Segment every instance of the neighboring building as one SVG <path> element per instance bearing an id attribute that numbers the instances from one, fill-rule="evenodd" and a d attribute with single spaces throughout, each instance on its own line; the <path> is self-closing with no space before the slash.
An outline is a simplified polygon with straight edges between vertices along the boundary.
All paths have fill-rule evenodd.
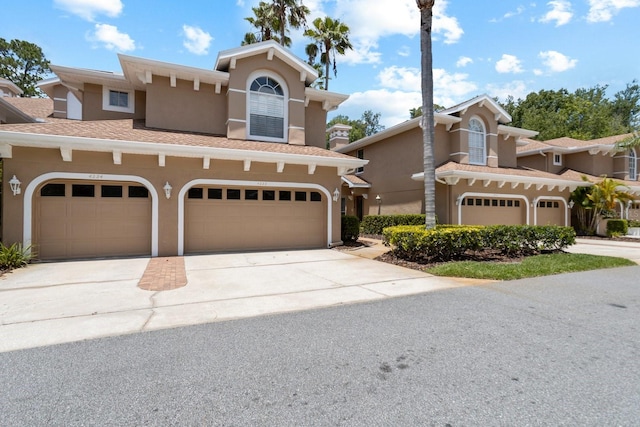
<path id="1" fill-rule="evenodd" d="M 566 137 L 545 141 L 527 140 L 527 145 L 518 147 L 518 164 L 525 167 L 553 173 L 567 179 L 582 180 L 583 176 L 591 182 L 595 182 L 604 176 L 613 178 L 627 187 L 626 191 L 636 194 L 640 194 L 639 169 L 640 163 L 638 159 L 637 149 L 632 149 L 621 151 L 616 148 L 615 144 L 633 135 L 626 134 L 584 141 Z M 640 220 L 640 200 L 636 200 L 625 206 L 620 206 L 619 214 L 623 218 Z"/>
<path id="2" fill-rule="evenodd" d="M 528 163 L 522 154 L 532 147 L 530 154 L 540 157 L 537 150 L 537 141 L 531 140 L 538 132 L 507 126 L 512 118 L 490 97 L 483 95 L 435 114 L 436 212 L 440 223 L 461 224 L 547 224 L 570 225 L 569 197 L 572 191 L 587 184 L 567 167 L 580 170 L 573 160 L 559 167 L 544 167 L 539 159 Z M 350 144 L 337 132 L 333 133 L 332 150 L 371 161 L 355 173 L 343 176 L 342 207 L 344 213 L 358 216 L 379 214 L 424 213 L 423 150 L 421 118 L 415 118 Z M 627 176 L 629 162 L 619 156 L 611 159 L 611 169 L 605 169 L 615 177 Z M 576 162 L 587 161 L 599 163 L 594 154 L 587 158 L 576 157 Z M 600 174 L 601 169 L 595 167 L 594 172 Z M 634 191 L 640 192 L 640 187 L 633 187 Z"/>
<path id="3" fill-rule="evenodd" d="M 33 246 L 40 259 L 49 259 L 139 255 L 166 256 L 205 252 L 325 247 L 340 243 L 340 178 L 368 162 L 324 149 L 326 113 L 338 107 L 348 96 L 311 88 L 317 74 L 314 69 L 275 42 L 269 41 L 220 52 L 213 71 L 129 56 L 119 55 L 123 74 L 55 66 L 50 66 L 57 77 L 41 83 L 40 87 L 51 99 L 46 106 L 34 98 L 32 106 L 0 102 L 0 117 L 7 117 L 0 126 L 0 155 L 3 160 L 2 240 L 7 244 L 18 242 Z M 11 182 L 20 181 L 20 191 L 13 194 Z"/>
<path id="4" fill-rule="evenodd" d="M 23 94 L 23 90 L 9 80 L 0 77 L 0 98 L 7 97 L 18 97 Z"/>

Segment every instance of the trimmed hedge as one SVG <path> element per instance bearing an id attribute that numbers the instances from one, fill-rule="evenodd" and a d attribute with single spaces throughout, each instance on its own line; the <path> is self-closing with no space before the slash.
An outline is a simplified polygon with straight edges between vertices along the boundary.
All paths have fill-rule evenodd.
<path id="1" fill-rule="evenodd" d="M 399 214 L 397 215 L 370 215 L 364 216 L 361 225 L 361 230 L 362 234 L 373 235 L 383 235 L 383 229 L 389 227 L 407 225 L 425 225 L 425 214 Z"/>
<path id="2" fill-rule="evenodd" d="M 342 216 L 341 223 L 341 238 L 343 242 L 351 241 L 355 241 L 358 239 L 360 230 L 360 222 L 357 216 Z"/>
<path id="3" fill-rule="evenodd" d="M 640 227 L 640 221 L 636 220 L 628 220 L 628 227 Z"/>
<path id="4" fill-rule="evenodd" d="M 611 219 L 607 221 L 606 229 L 606 233 L 608 237 L 617 237 L 626 235 L 628 231 L 628 224 L 627 220 L 621 219 Z"/>
<path id="5" fill-rule="evenodd" d="M 575 231 L 570 227 L 548 226 L 439 226 L 431 230 L 427 230 L 422 226 L 400 226 L 386 228 L 383 232 L 384 243 L 393 246 L 393 251 L 398 257 L 411 260 L 422 259 L 428 259 L 436 261 L 448 261 L 454 259 L 460 259 L 469 253 L 489 249 L 507 257 L 527 256 L 537 254 L 543 251 L 551 251 L 563 249 L 575 243 Z"/>

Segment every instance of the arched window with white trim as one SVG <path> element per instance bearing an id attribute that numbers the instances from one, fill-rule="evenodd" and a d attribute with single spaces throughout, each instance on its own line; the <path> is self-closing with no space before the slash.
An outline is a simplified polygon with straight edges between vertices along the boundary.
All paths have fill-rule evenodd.
<path id="1" fill-rule="evenodd" d="M 634 149 L 630 149 L 629 154 L 629 179 L 635 181 L 637 180 L 638 173 L 637 168 L 637 157 L 636 153 Z"/>
<path id="2" fill-rule="evenodd" d="M 286 142 L 286 125 L 287 121 L 286 116 L 287 112 L 286 101 L 287 94 L 286 89 L 278 80 L 277 78 L 266 73 L 261 73 L 256 77 L 250 77 L 248 92 L 248 135 L 249 139 L 280 142 Z"/>
<path id="3" fill-rule="evenodd" d="M 469 148 L 469 164 L 486 165 L 486 133 L 484 123 L 477 118 L 471 118 L 469 122 L 468 134 Z"/>

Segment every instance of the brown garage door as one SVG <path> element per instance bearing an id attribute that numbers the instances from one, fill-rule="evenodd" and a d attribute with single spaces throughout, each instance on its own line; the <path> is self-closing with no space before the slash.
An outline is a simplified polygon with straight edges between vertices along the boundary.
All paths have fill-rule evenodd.
<path id="1" fill-rule="evenodd" d="M 36 193 L 34 216 L 34 248 L 39 259 L 60 259 L 120 256 L 151 255 L 151 199 L 147 189 L 134 183 L 70 181 L 55 181 L 44 184 Z"/>
<path id="2" fill-rule="evenodd" d="M 519 199 L 506 199 L 475 196 L 469 196 L 462 200 L 462 223 L 470 225 L 517 225 L 526 224 L 526 207 L 524 201 Z"/>
<path id="3" fill-rule="evenodd" d="M 565 226 L 565 215 L 564 217 L 565 208 L 564 204 L 557 200 L 541 200 L 537 202 L 536 210 L 536 225 L 558 225 Z"/>
<path id="4" fill-rule="evenodd" d="M 258 188 L 210 187 L 194 187 L 189 190 L 185 202 L 185 253 L 196 253 L 220 251 L 313 248 L 326 247 L 327 241 L 326 215 L 327 209 L 327 198 L 319 192 L 305 189 Z"/>

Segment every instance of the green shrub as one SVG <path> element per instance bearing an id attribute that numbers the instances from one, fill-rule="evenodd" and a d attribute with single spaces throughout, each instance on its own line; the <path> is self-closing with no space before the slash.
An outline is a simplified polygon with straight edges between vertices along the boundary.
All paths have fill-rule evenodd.
<path id="1" fill-rule="evenodd" d="M 342 216 L 341 223 L 341 238 L 343 242 L 351 241 L 355 241 L 358 239 L 360 231 L 360 222 L 357 216 Z"/>
<path id="2" fill-rule="evenodd" d="M 369 235 L 382 235 L 384 228 L 405 225 L 425 225 L 425 214 L 399 214 L 397 215 L 370 215 L 364 216 L 361 226 L 361 233 Z"/>
<path id="3" fill-rule="evenodd" d="M 628 220 L 628 227 L 640 227 L 640 221 L 636 220 Z"/>
<path id="4" fill-rule="evenodd" d="M 2 243 L 0 241 L 0 269 L 13 269 L 26 266 L 32 258 L 31 247 L 23 248 L 21 244 L 15 243 L 7 247 Z"/>
<path id="5" fill-rule="evenodd" d="M 627 220 L 621 219 L 610 219 L 607 223 L 606 229 L 606 233 L 608 237 L 617 237 L 626 235 L 628 230 L 628 225 Z"/>
<path id="6" fill-rule="evenodd" d="M 422 226 L 399 226 L 384 228 L 383 237 L 385 244 L 393 246 L 394 253 L 401 258 L 413 260 L 420 259 L 428 259 L 440 261 L 448 261 L 454 259 L 459 259 L 470 253 L 485 250 L 492 250 L 502 255 L 510 257 L 534 255 L 544 251 L 551 251 L 563 249 L 570 245 L 575 243 L 575 232 L 571 227 L 541 226 L 439 226 L 429 231 Z"/>

